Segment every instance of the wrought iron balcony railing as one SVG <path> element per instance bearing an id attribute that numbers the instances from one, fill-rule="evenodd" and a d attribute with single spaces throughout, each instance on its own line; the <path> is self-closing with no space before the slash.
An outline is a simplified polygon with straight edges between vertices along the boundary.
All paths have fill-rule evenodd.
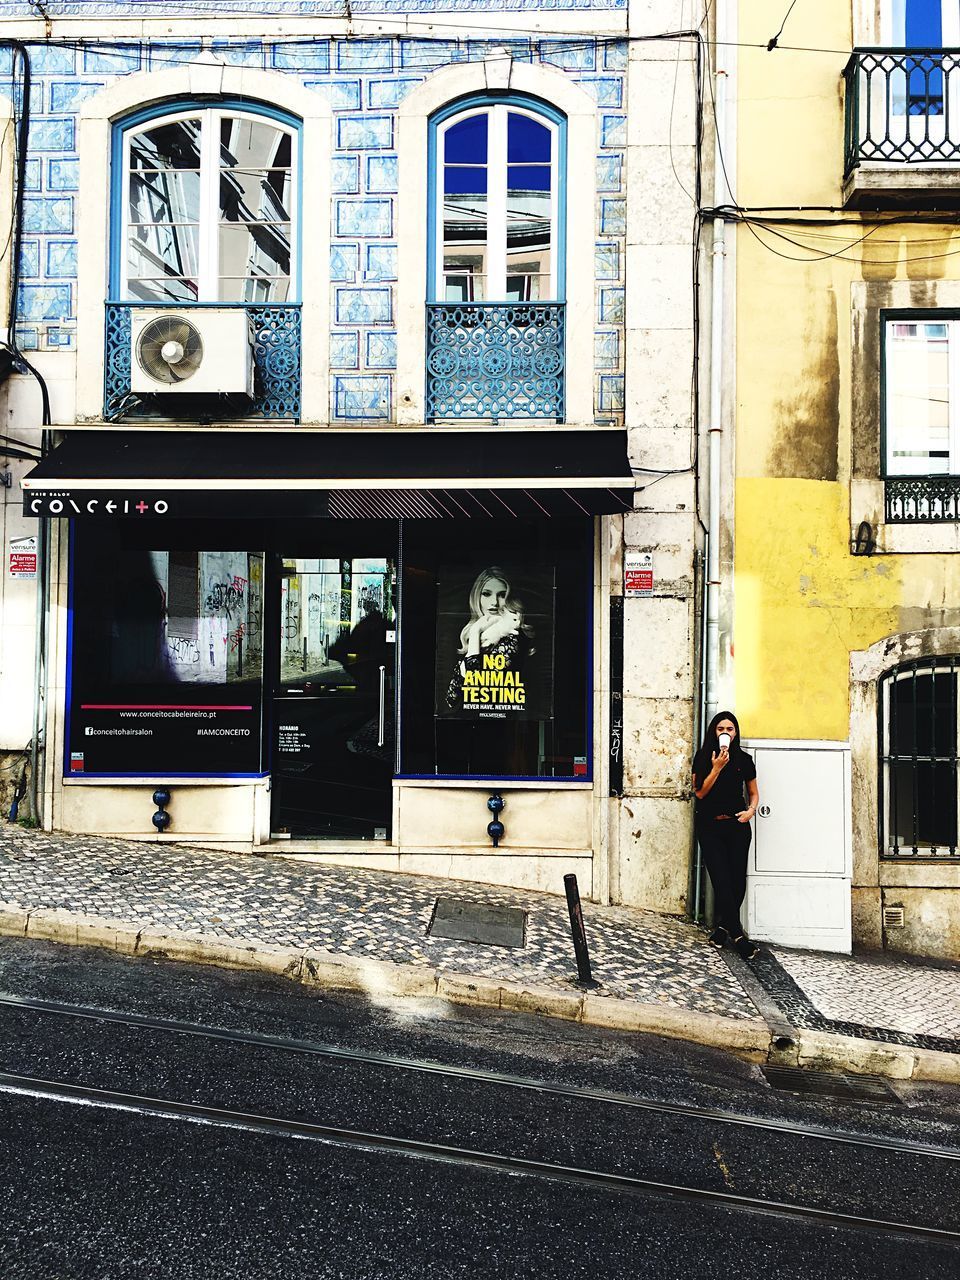
<path id="1" fill-rule="evenodd" d="M 564 421 L 565 343 L 565 309 L 562 303 L 510 303 L 432 303 L 426 307 L 426 420 L 474 419 L 495 420 L 514 418 Z"/>
<path id="2" fill-rule="evenodd" d="M 885 162 L 891 164 L 952 163 L 960 161 L 960 49 L 905 49 L 877 48 L 854 50 L 844 70 L 845 88 L 845 177 L 863 162 Z"/>
<path id="3" fill-rule="evenodd" d="M 960 519 L 960 476 L 933 476 L 929 477 L 889 477 L 884 481 L 885 495 L 885 520 L 891 523 L 923 523 L 954 522 Z"/>
<path id="4" fill-rule="evenodd" d="M 243 306 L 251 322 L 254 372 L 254 397 L 252 401 L 238 402 L 223 409 L 223 417 L 299 420 L 301 409 L 301 312 L 299 303 L 280 304 L 233 304 Z M 170 417 L 172 404 L 163 404 L 160 397 L 141 398 L 131 394 L 131 313 L 138 305 L 157 309 L 157 303 L 107 302 L 105 311 L 104 416 L 106 420 Z M 188 419 L 202 410 L 195 400 L 180 396 L 173 411 Z M 171 304 L 169 311 L 202 311 L 207 304 Z M 209 405 L 202 405 L 203 415 L 210 414 Z M 219 308 L 228 304 L 208 304 Z"/>

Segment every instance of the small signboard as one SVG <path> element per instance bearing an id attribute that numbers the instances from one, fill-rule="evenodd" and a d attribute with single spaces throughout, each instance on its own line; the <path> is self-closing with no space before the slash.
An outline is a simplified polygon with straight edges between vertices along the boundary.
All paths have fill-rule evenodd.
<path id="1" fill-rule="evenodd" d="M 27 536 L 10 540 L 9 561 L 9 575 L 14 578 L 33 579 L 37 578 L 38 541 L 36 536 Z"/>
<path id="2" fill-rule="evenodd" d="M 628 597 L 649 596 L 653 594 L 654 581 L 653 556 L 651 552 L 638 552 L 626 551 L 624 558 L 624 595 Z"/>

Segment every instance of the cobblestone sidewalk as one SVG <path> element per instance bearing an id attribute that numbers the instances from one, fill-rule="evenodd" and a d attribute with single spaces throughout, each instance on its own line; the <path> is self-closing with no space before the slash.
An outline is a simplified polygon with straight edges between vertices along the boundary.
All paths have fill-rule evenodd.
<path id="1" fill-rule="evenodd" d="M 459 882 L 201 850 L 184 846 L 34 832 L 0 822 L 0 906 L 31 912 L 56 910 L 128 923 L 140 930 L 173 931 L 220 943 L 239 941 L 417 966 L 437 972 L 571 992 L 576 974 L 565 901 L 559 896 Z M 761 1019 L 758 1003 L 794 1027 L 960 1054 L 960 966 L 884 956 L 840 956 L 767 948 L 748 968 L 715 952 L 701 929 L 652 912 L 583 904 L 594 974 L 602 985 L 597 995 L 754 1024 Z M 523 947 L 512 948 L 447 940 L 428 934 L 438 897 L 520 909 L 527 915 Z"/>
<path id="2" fill-rule="evenodd" d="M 752 966 L 753 972 L 790 1024 L 855 1037 L 960 1054 L 960 965 L 879 954 L 846 956 L 780 949 L 763 954 Z"/>
<path id="3" fill-rule="evenodd" d="M 0 904 L 31 911 L 57 909 L 185 932 L 223 941 L 255 939 L 265 945 L 327 950 L 339 954 L 428 967 L 444 972 L 569 989 L 576 972 L 565 899 L 551 895 L 375 871 L 358 870 L 124 840 L 32 832 L 0 824 Z M 602 984 L 599 994 L 738 1019 L 758 1019 L 758 1010 L 700 929 L 658 914 L 584 904 L 593 971 Z M 522 909 L 527 913 L 525 945 L 517 949 L 452 941 L 427 935 L 438 896 Z"/>

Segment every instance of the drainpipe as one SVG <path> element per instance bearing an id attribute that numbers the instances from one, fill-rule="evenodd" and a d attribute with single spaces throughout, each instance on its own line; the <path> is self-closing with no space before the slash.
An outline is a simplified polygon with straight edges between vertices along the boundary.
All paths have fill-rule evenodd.
<path id="1" fill-rule="evenodd" d="M 723 379 L 726 231 L 725 219 L 718 216 L 712 220 L 711 334 L 708 440 L 708 503 L 706 633 L 706 723 L 717 712 L 718 702 L 720 627 L 720 541 L 721 495 L 721 445 L 723 425 Z M 725 65 L 727 57 L 726 0 L 718 0 L 715 9 L 714 77 L 715 83 L 714 207 L 731 200 L 724 176 L 722 145 L 725 140 L 727 71 Z"/>
<path id="2" fill-rule="evenodd" d="M 722 216 L 712 218 L 710 382 L 709 387 L 707 477 L 707 530 L 705 544 L 703 628 L 701 632 L 702 657 L 699 737 L 718 709 L 720 630 L 720 592 L 721 448 L 723 424 L 723 404 L 726 225 Z M 717 207 L 731 199 L 724 174 L 722 145 L 726 139 L 727 43 L 728 35 L 727 0 L 717 0 L 714 9 L 714 99 L 715 103 L 713 205 Z M 713 916 L 712 887 L 704 875 L 699 845 L 694 835 L 688 907 L 689 918 L 698 923 Z"/>
<path id="3" fill-rule="evenodd" d="M 52 542 L 47 519 L 41 518 L 38 522 L 37 582 L 35 624 L 33 728 L 30 749 L 30 786 L 29 790 L 30 816 L 34 822 L 42 825 L 44 819 L 42 775 L 46 766 L 47 664 L 47 616 L 51 568 L 48 563 Z M 49 434 L 45 425 L 41 438 L 41 456 L 47 455 Z"/>

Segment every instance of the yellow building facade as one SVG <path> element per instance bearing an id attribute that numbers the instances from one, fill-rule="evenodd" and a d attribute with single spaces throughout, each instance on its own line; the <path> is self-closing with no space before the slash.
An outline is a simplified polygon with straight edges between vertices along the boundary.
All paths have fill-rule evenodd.
<path id="1" fill-rule="evenodd" d="M 736 150 L 727 235 L 734 245 L 735 323 L 729 336 L 733 438 L 723 546 L 731 577 L 721 651 L 723 685 L 734 699 L 747 737 L 790 745 L 849 744 L 851 766 L 846 818 L 852 850 L 852 919 L 854 944 L 956 958 L 960 953 L 960 861 L 958 857 L 957 678 L 952 659 L 960 653 L 960 531 L 954 440 L 960 420 L 960 390 L 951 373 L 960 353 L 953 320 L 960 315 L 960 125 L 951 124 L 952 97 L 960 88 L 960 56 L 949 53 L 950 23 L 938 5 L 907 0 L 809 0 L 794 11 L 773 50 L 770 6 L 757 0 L 740 3 L 731 96 L 736 100 Z M 816 809 L 815 790 L 803 802 Z"/>

